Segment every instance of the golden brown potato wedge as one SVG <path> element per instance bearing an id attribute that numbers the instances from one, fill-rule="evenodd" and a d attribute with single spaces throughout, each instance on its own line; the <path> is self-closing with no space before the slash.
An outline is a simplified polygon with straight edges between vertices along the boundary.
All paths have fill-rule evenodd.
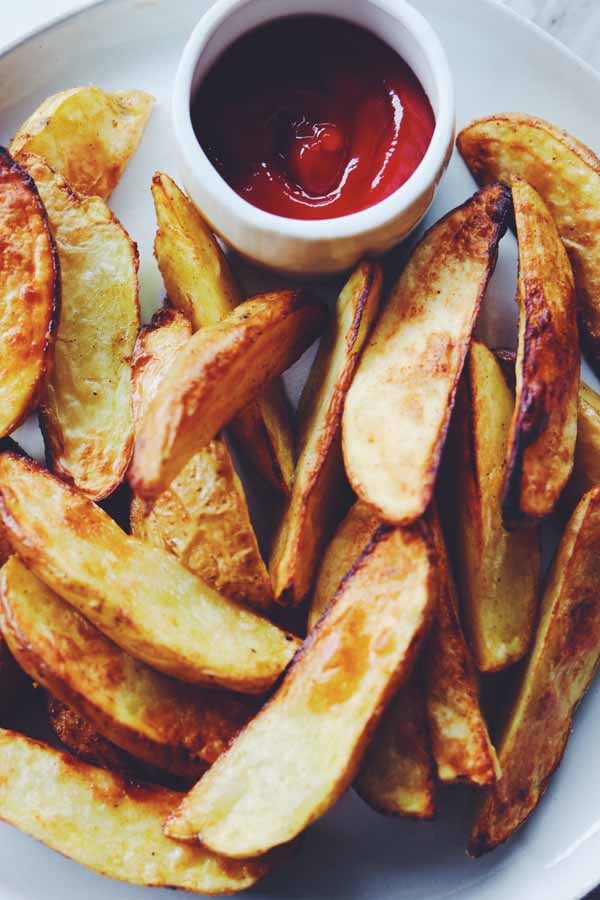
<path id="1" fill-rule="evenodd" d="M 10 543 L 9 536 L 5 528 L 1 518 L 0 519 L 0 568 L 7 561 L 12 554 L 12 547 Z M 17 455 L 25 455 L 20 446 L 13 440 L 10 437 L 0 438 L 0 454 L 6 452 L 11 452 Z"/>
<path id="2" fill-rule="evenodd" d="M 594 486 L 600 485 L 600 396 L 587 385 L 581 382 L 580 387 L 577 438 L 573 471 L 567 490 L 568 498 L 573 502 L 578 502 L 584 494 Z"/>
<path id="3" fill-rule="evenodd" d="M 170 679 L 135 659 L 107 638 L 78 612 L 54 593 L 13 556 L 4 566 L 0 575 L 0 627 L 11 652 L 23 670 L 35 681 L 91 722 L 102 735 L 122 749 L 151 766 L 187 778 L 197 778 L 218 756 L 255 710 L 230 695 L 190 687 Z"/>
<path id="4" fill-rule="evenodd" d="M 343 578 L 362 553 L 381 525 L 380 519 L 372 509 L 360 501 L 356 501 L 338 528 L 324 553 L 317 576 L 309 614 L 308 625 L 309 631 L 314 628 L 337 591 Z"/>
<path id="5" fill-rule="evenodd" d="M 92 724 L 67 705 L 48 694 L 46 699 L 47 707 L 48 723 L 53 733 L 65 747 L 79 759 L 89 764 L 114 771 L 135 774 L 142 768 L 140 763 L 131 756 L 101 735 Z M 140 774 L 145 774 L 143 768 Z"/>
<path id="6" fill-rule="evenodd" d="M 226 258 L 213 234 L 196 207 L 170 176 L 157 171 L 153 178 L 151 187 L 157 222 L 157 230 L 154 245 L 155 255 L 170 301 L 188 317 L 195 332 L 203 327 L 217 324 L 231 313 L 243 300 L 241 290 Z"/>
<path id="7" fill-rule="evenodd" d="M 598 590 L 600 575 L 600 489 L 595 488 L 584 497 L 570 520 L 562 539 L 545 588 L 536 638 L 515 704 L 500 744 L 499 754 L 502 776 L 497 785 L 486 792 L 472 835 L 470 853 L 479 855 L 492 849 L 510 837 L 535 808 L 560 762 L 570 733 L 573 714 L 588 687 L 597 668 L 600 654 L 600 594 Z"/>
<path id="8" fill-rule="evenodd" d="M 7 453 L 0 455 L 0 514 L 8 531 L 11 544 L 28 568 L 119 646 L 152 667 L 182 681 L 221 686 L 247 693 L 259 693 L 270 688 L 290 660 L 299 642 L 258 615 L 221 596 L 198 579 L 169 554 L 125 534 L 106 513 L 73 488 L 31 462 Z"/>
<path id="9" fill-rule="evenodd" d="M 153 178 L 152 189 L 158 227 L 155 243 L 155 254 L 170 300 L 190 318 L 194 330 L 217 323 L 228 316 L 243 299 L 240 288 L 226 258 L 214 236 L 194 205 L 169 176 L 157 172 Z M 296 455 L 291 410 L 280 379 L 274 379 L 251 405 L 239 411 L 230 426 L 240 446 L 253 462 L 259 473 L 280 492 L 289 495 L 293 481 Z"/>
<path id="10" fill-rule="evenodd" d="M 67 857 L 102 875 L 134 884 L 159 887 L 176 887 L 203 894 L 231 893 L 250 887 L 269 871 L 269 860 L 236 861 L 224 860 L 200 846 L 177 845 L 163 835 L 162 823 L 182 796 L 165 788 L 137 785 L 121 775 L 88 765 L 72 757 L 22 735 L 2 729 L 0 733 L 0 819 L 16 827 Z"/>
<path id="11" fill-rule="evenodd" d="M 454 436 L 455 501 L 457 513 L 456 537 L 459 585 L 467 631 L 478 668 L 485 672 L 497 671 L 512 664 L 524 656 L 532 640 L 536 620 L 538 587 L 541 561 L 537 530 L 530 528 L 522 528 L 509 532 L 503 527 L 501 506 L 506 469 L 505 449 L 513 410 L 513 399 L 494 354 L 481 343 L 473 341 L 459 395 Z"/>
<path id="12" fill-rule="evenodd" d="M 463 781 L 478 786 L 493 784 L 499 775 L 498 761 L 479 702 L 479 681 L 472 657 L 464 637 L 459 617 L 456 589 L 437 512 L 432 515 L 432 534 L 437 557 L 439 590 L 436 614 L 423 659 L 426 688 L 426 706 L 432 750 L 439 780 L 443 782 Z"/>
<path id="13" fill-rule="evenodd" d="M 44 207 L 33 179 L 0 147 L 0 438 L 14 430 L 35 407 L 52 366 L 54 344 L 60 306 L 61 288 L 59 261 Z"/>
<path id="14" fill-rule="evenodd" d="M 432 756 L 430 750 L 425 708 L 425 694 L 420 680 L 414 673 L 402 688 L 397 692 L 390 706 L 386 711 L 364 758 L 360 772 L 354 783 L 355 789 L 371 807 L 384 814 L 405 816 L 420 819 L 432 819 L 435 814 L 435 785 Z"/>
<path id="15" fill-rule="evenodd" d="M 516 399 L 508 439 L 503 506 L 504 522 L 511 527 L 522 522 L 541 520 L 552 512 L 571 474 L 576 443 L 580 360 L 576 317 L 575 290 L 570 263 L 550 213 L 537 192 L 522 179 L 512 178 L 511 185 L 519 249 L 518 301 L 520 306 L 519 343 L 516 366 Z"/>
<path id="16" fill-rule="evenodd" d="M 343 452 L 349 480 L 359 497 L 377 510 L 383 520 L 398 523 L 413 521 L 424 513 L 431 498 L 461 372 L 485 288 L 495 266 L 499 241 L 504 233 L 511 199 L 506 187 L 493 184 L 436 224 L 419 244 L 405 268 L 366 347 L 346 400 L 343 422 Z"/>
<path id="17" fill-rule="evenodd" d="M 253 399 L 270 380 L 290 366 L 326 327 L 327 308 L 304 290 L 266 294 L 241 304 L 221 323 L 203 328 L 188 341 L 165 377 L 147 412 L 136 439 L 130 477 L 133 489 L 141 496 L 154 497 L 164 491 L 196 452 L 212 440 L 237 412 Z"/>
<path id="18" fill-rule="evenodd" d="M 435 808 L 435 786 L 432 778 L 433 762 L 429 750 L 422 682 L 413 676 L 400 689 L 383 717 L 364 760 L 355 787 L 365 801 L 376 810 L 390 814 L 428 819 L 433 816 Z M 316 582 L 309 618 L 309 629 L 312 630 L 335 595 L 342 580 L 362 554 L 379 529 L 380 521 L 376 514 L 360 501 L 356 501 L 339 527 L 324 554 Z"/>
<path id="19" fill-rule="evenodd" d="M 371 736 L 388 701 L 408 676 L 430 619 L 436 591 L 435 574 L 427 531 L 421 523 L 408 530 L 381 528 L 342 583 L 333 603 L 306 641 L 276 694 L 200 781 L 165 825 L 169 837 L 201 840 L 204 845 L 232 857 L 252 857 L 287 842 L 330 808 L 353 780 Z"/>
<path id="20" fill-rule="evenodd" d="M 378 263 L 366 260 L 359 264 L 341 291 L 328 329 L 323 338 L 301 398 L 298 415 L 299 443 L 299 457 L 291 496 L 276 534 L 269 568 L 276 600 L 283 605 L 297 606 L 309 592 L 322 546 L 339 518 L 338 497 L 343 496 L 344 471 L 341 450 L 341 423 L 344 401 L 354 375 L 362 350 L 378 311 L 382 282 L 381 270 Z"/>
<path id="21" fill-rule="evenodd" d="M 32 153 L 44 158 L 53 169 L 62 175 L 75 190 L 86 196 L 96 196 L 107 199 L 116 186 L 140 140 L 153 106 L 153 98 L 140 90 L 122 91 L 110 94 L 94 86 L 75 88 L 61 92 L 46 99 L 21 127 L 11 142 L 10 149 L 13 154 Z"/>
<path id="22" fill-rule="evenodd" d="M 9 558 L 12 554 L 12 550 L 9 539 L 3 524 L 0 521 L 0 565 L 3 565 Z"/>
<path id="23" fill-rule="evenodd" d="M 600 483 L 600 395 L 585 383 L 580 381 L 579 392 L 576 447 L 572 475 L 565 491 L 564 498 L 567 507 L 571 506 L 571 511 L 587 491 Z M 509 350 L 501 349 L 494 352 L 498 360 L 507 383 L 513 392 L 515 388 L 515 353 Z"/>
<path id="24" fill-rule="evenodd" d="M 206 583 L 231 600 L 265 610 L 271 605 L 273 594 L 270 580 L 251 521 L 243 488 L 224 439 L 216 438 L 194 455 L 168 488 L 154 501 L 148 502 L 134 496 L 131 508 L 131 530 L 133 535 L 170 552 Z M 167 306 L 157 313 L 149 326 L 142 329 L 136 343 L 133 360 L 133 398 L 135 423 L 139 426 L 164 376 L 191 335 L 191 324 L 184 314 Z"/>
<path id="25" fill-rule="evenodd" d="M 139 325 L 138 282 L 137 277 L 138 259 L 136 246 L 103 201 L 79 195 L 39 157 L 23 155 L 20 160 L 34 180 L 47 211 L 51 229 L 57 245 L 62 276 L 62 302 L 53 370 L 42 400 L 40 420 L 48 458 L 54 471 L 93 499 L 104 498 L 116 488 L 126 473 L 133 447 L 133 424 L 131 390 L 131 357 Z"/>
<path id="26" fill-rule="evenodd" d="M 493 783 L 498 771 L 497 759 L 480 706 L 478 677 L 460 624 L 455 587 L 438 518 L 434 515 L 431 521 L 438 566 L 439 584 L 438 604 L 423 660 L 426 690 L 422 705 L 427 714 L 429 735 L 439 780 L 444 782 L 463 781 L 478 785 Z M 375 808 L 402 815 L 432 816 L 435 800 L 430 774 L 432 762 L 426 730 L 420 727 L 418 713 L 414 714 L 414 726 L 402 720 L 400 711 L 404 703 L 412 710 L 417 704 L 416 695 L 422 688 L 407 685 L 391 708 L 385 713 L 372 750 L 367 754 L 358 791 Z M 309 619 L 309 629 L 314 627 L 336 591 L 342 578 L 372 538 L 380 524 L 377 515 L 368 507 L 357 500 L 340 526 L 325 552 L 316 582 Z"/>
<path id="27" fill-rule="evenodd" d="M 591 150 L 568 134 L 543 120 L 522 114 L 502 114 L 475 121 L 461 132 L 458 138 L 458 148 L 470 170 L 480 185 L 499 180 L 509 182 L 512 176 L 520 176 L 535 188 L 549 208 L 570 258 L 576 283 L 579 321 L 584 348 L 597 372 L 600 368 L 600 161 Z"/>

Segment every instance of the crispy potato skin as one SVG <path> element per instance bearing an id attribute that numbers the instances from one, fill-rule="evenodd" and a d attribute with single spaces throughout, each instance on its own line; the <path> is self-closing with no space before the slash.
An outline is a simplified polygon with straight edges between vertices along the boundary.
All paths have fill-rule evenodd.
<path id="1" fill-rule="evenodd" d="M 76 191 L 87 196 L 96 196 L 107 199 L 116 186 L 139 142 L 153 106 L 153 97 L 141 91 L 120 91 L 110 95 L 96 86 L 72 88 L 49 97 L 25 122 L 11 142 L 10 149 L 13 154 L 32 153 L 44 158 L 51 167 L 62 175 Z"/>
<path id="2" fill-rule="evenodd" d="M 600 161 L 590 149 L 565 132 L 541 119 L 521 114 L 503 114 L 475 121 L 461 132 L 457 141 L 458 148 L 471 172 L 480 185 L 498 180 L 509 182 L 512 176 L 522 177 L 539 193 L 551 212 L 570 259 L 576 284 L 579 323 L 584 349 L 598 375 L 600 371 Z"/>
<path id="3" fill-rule="evenodd" d="M 576 443 L 580 360 L 576 315 L 575 289 L 570 263 L 550 213 L 536 191 L 522 179 L 512 178 L 511 185 L 520 256 L 518 287 L 518 299 L 520 307 L 519 344 L 516 367 L 516 399 L 508 440 L 503 507 L 504 522 L 510 526 L 547 517 L 553 510 L 571 474 Z"/>
<path id="4" fill-rule="evenodd" d="M 431 514 L 431 523 L 438 567 L 439 594 L 436 615 L 423 659 L 426 688 L 425 698 L 432 752 L 436 764 L 438 777 L 441 782 L 465 782 L 478 786 L 485 786 L 495 782 L 500 772 L 497 758 L 479 702 L 479 680 L 470 651 L 465 640 L 459 617 L 456 589 L 437 511 Z"/>
<path id="5" fill-rule="evenodd" d="M 508 533 L 503 524 L 501 508 L 506 469 L 505 450 L 513 408 L 512 396 L 493 353 L 482 344 L 474 340 L 469 354 L 459 394 L 453 440 L 453 466 L 456 470 L 455 503 L 458 517 L 456 535 L 459 585 L 467 631 L 478 668 L 485 672 L 499 671 L 521 659 L 529 648 L 535 628 L 541 557 L 537 530 L 523 527 Z"/>
<path id="6" fill-rule="evenodd" d="M 422 681 L 412 676 L 400 690 L 384 714 L 354 784 L 357 791 L 371 807 L 386 814 L 428 819 L 433 817 L 435 810 L 435 787 L 433 779 L 433 763 L 429 749 Z M 334 535 L 324 555 L 317 578 L 309 618 L 309 631 L 314 628 L 337 591 L 343 579 L 375 536 L 380 526 L 380 520 L 372 510 L 360 501 L 356 501 Z"/>
<path id="7" fill-rule="evenodd" d="M 170 300 L 190 318 L 194 331 L 208 325 L 213 325 L 226 318 L 243 299 L 240 287 L 219 244 L 194 205 L 169 176 L 156 172 L 152 185 L 158 228 L 155 241 L 155 254 Z M 274 379 L 254 401 L 238 412 L 230 427 L 241 449 L 253 462 L 257 470 L 275 489 L 284 494 L 291 493 L 296 458 L 292 411 L 280 379 Z"/>
<path id="8" fill-rule="evenodd" d="M 44 207 L 33 180 L 9 155 L 4 149 L 0 147 L 0 438 L 14 430 L 36 406 L 52 367 L 53 355 L 61 298 L 60 264 Z"/>
<path id="9" fill-rule="evenodd" d="M 7 561 L 12 554 L 12 548 L 10 542 L 8 533 L 0 517 L 0 568 Z M 17 455 L 25 455 L 19 445 L 9 437 L 0 438 L 0 453 L 11 452 Z"/>
<path id="10" fill-rule="evenodd" d="M 54 734 L 68 750 L 85 763 L 114 771 L 131 774 L 140 770 L 141 764 L 131 756 L 100 734 L 91 723 L 66 704 L 47 694 L 48 722 Z"/>
<path id="11" fill-rule="evenodd" d="M 221 438 L 216 438 L 189 461 L 172 483 L 153 503 L 134 496 L 131 508 L 131 529 L 133 535 L 171 553 L 206 583 L 230 599 L 266 611 L 272 603 L 273 595 L 270 579 L 261 555 L 250 517 L 244 491 L 225 441 Z M 139 426 L 167 371 L 192 333 L 190 321 L 178 310 L 166 307 L 156 314 L 150 326 L 144 328 L 138 337 L 133 358 L 133 398 L 135 423 Z"/>
<path id="12" fill-rule="evenodd" d="M 291 659 L 299 641 L 256 614 L 231 602 L 207 586 L 169 554 L 129 536 L 102 510 L 76 490 L 29 461 L 4 452 L 0 457 L 0 514 L 8 531 L 12 546 L 29 569 L 123 649 L 159 671 L 183 681 L 211 686 L 218 685 L 245 693 L 261 693 L 270 688 Z"/>
<path id="13" fill-rule="evenodd" d="M 366 347 L 346 401 L 343 422 L 343 451 L 348 477 L 358 496 L 376 509 L 384 522 L 403 523 L 413 521 L 424 513 L 430 501 L 461 372 L 484 291 L 495 266 L 499 241 L 505 231 L 511 201 L 508 189 L 500 184 L 488 187 L 433 226 L 415 250 L 396 285 Z"/>
<path id="14" fill-rule="evenodd" d="M 600 642 L 600 597 L 597 587 L 600 576 L 600 488 L 589 492 L 578 506 L 565 531 L 546 585 L 537 635 L 514 707 L 501 742 L 499 756 L 503 775 L 495 787 L 486 792 L 472 835 L 470 852 L 476 856 L 492 849 L 510 837 L 535 808 L 561 760 L 570 731 L 573 713 L 592 680 L 598 665 Z"/>
<path id="15" fill-rule="evenodd" d="M 364 260 L 355 270 L 341 292 L 327 331 L 323 337 L 313 366 L 301 398 L 298 417 L 299 429 L 299 458 L 291 497 L 276 534 L 269 568 L 276 600 L 283 605 L 298 606 L 311 588 L 319 555 L 339 513 L 337 498 L 343 495 L 344 470 L 341 449 L 341 423 L 344 401 L 357 367 L 361 352 L 377 314 L 382 286 L 382 275 L 379 263 Z"/>
<path id="16" fill-rule="evenodd" d="M 186 778 L 195 779 L 214 761 L 252 714 L 252 708 L 231 696 L 190 688 L 168 678 L 136 660 L 109 640 L 79 613 L 62 600 L 34 576 L 15 556 L 2 569 L 0 577 L 0 629 L 13 655 L 21 667 L 30 677 L 89 721 L 109 741 L 151 766 Z"/>
<path id="17" fill-rule="evenodd" d="M 428 820 L 435 816 L 435 782 L 425 709 L 425 692 L 419 677 L 413 674 L 407 682 L 400 688 L 384 716 L 364 758 L 360 772 L 354 783 L 354 787 L 362 798 L 374 809 L 384 814 Z"/>
<path id="18" fill-rule="evenodd" d="M 201 780 L 165 825 L 168 836 L 188 840 L 200 839 L 204 845 L 232 857 L 252 857 L 287 842 L 332 806 L 355 776 L 368 743 L 388 702 L 409 674 L 430 620 L 436 592 L 435 573 L 427 530 L 421 523 L 408 530 L 381 528 L 342 583 L 334 601 L 306 641 L 276 694 Z"/>
<path id="19" fill-rule="evenodd" d="M 124 478 L 133 448 L 133 423 L 131 389 L 131 357 L 139 325 L 138 280 L 138 256 L 136 246 L 103 201 L 95 197 L 87 198 L 77 193 L 39 157 L 23 154 L 18 158 L 35 181 L 47 211 L 51 230 L 57 244 L 62 276 L 62 302 L 53 369 L 41 403 L 40 420 L 49 464 L 63 479 L 75 484 L 92 500 L 109 496 Z"/>
<path id="20" fill-rule="evenodd" d="M 208 895 L 234 892 L 250 887 L 270 870 L 269 860 L 238 861 L 225 860 L 198 846 L 176 845 L 162 834 L 162 822 L 179 801 L 181 795 L 165 788 L 137 785 L 121 775 L 88 765 L 70 756 L 15 732 L 0 730 L 0 818 L 69 858 L 102 875 L 137 885 L 179 888 Z"/>
<path id="21" fill-rule="evenodd" d="M 206 327 L 195 333 L 178 355 L 151 403 L 137 436 L 130 474 L 131 486 L 139 495 L 152 498 L 164 491 L 195 453 L 213 439 L 238 411 L 255 398 L 270 380 L 290 366 L 324 329 L 327 319 L 327 307 L 303 290 L 262 295 L 240 305 L 223 322 Z"/>
<path id="22" fill-rule="evenodd" d="M 572 474 L 561 500 L 565 499 L 565 505 L 571 512 L 585 493 L 595 486 L 600 484 L 600 395 L 586 384 L 580 380 L 578 405 L 577 436 Z M 513 392 L 515 388 L 515 352 L 499 348 L 495 353 L 507 383 Z"/>
<path id="23" fill-rule="evenodd" d="M 371 541 L 381 524 L 379 517 L 370 507 L 360 501 L 356 501 L 347 514 L 329 543 L 322 558 L 315 582 L 308 622 L 309 631 L 314 628 L 337 591 L 343 578 L 361 555 L 363 550 Z"/>
<path id="24" fill-rule="evenodd" d="M 587 385 L 582 382 L 580 386 L 577 440 L 572 478 L 568 486 L 567 492 L 570 499 L 578 502 L 586 492 L 596 485 L 600 485 L 600 396 Z"/>

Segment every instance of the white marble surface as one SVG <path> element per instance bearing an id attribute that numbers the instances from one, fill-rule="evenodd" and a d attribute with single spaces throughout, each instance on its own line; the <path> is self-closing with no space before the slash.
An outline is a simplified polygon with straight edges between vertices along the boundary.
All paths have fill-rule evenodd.
<path id="1" fill-rule="evenodd" d="M 506 4 L 521 14 L 531 19 L 567 45 L 575 52 L 600 70 L 600 0 L 503 0 Z M 5 45 L 60 14 L 87 5 L 86 0 L 19 0 L 10 3 L 6 0 L 0 0 L 0 7 L 6 6 L 2 11 L 2 27 L 0 31 L 0 45 Z M 481 0 L 448 0 L 449 3 L 475 4 Z"/>
<path id="2" fill-rule="evenodd" d="M 535 22 L 550 33 L 591 64 L 600 70 L 600 0 L 504 0 L 505 4 Z M 466 2 L 477 2 L 477 0 L 466 0 Z"/>

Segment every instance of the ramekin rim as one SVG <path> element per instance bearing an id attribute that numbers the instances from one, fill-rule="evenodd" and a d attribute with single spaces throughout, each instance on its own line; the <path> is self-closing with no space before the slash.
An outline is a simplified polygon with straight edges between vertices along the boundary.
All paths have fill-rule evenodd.
<path id="1" fill-rule="evenodd" d="M 284 217 L 262 210 L 238 195 L 214 167 L 196 138 L 191 119 L 191 95 L 194 76 L 202 53 L 209 39 L 233 11 L 250 4 L 256 0 L 217 0 L 196 24 L 184 48 L 175 77 L 172 101 L 172 119 L 176 139 L 187 166 L 202 178 L 205 190 L 221 205 L 226 206 L 229 215 L 267 236 L 271 234 L 292 239 L 336 240 L 372 233 L 394 220 L 402 211 L 409 208 L 437 181 L 455 135 L 455 107 L 453 79 L 446 53 L 436 32 L 422 13 L 406 0 L 363 0 L 368 4 L 381 8 L 401 21 L 416 38 L 431 67 L 439 98 L 435 129 L 430 144 L 422 161 L 408 180 L 388 197 L 365 209 L 343 216 L 309 220 Z M 297 14 L 286 10 L 280 18 Z M 344 19 L 343 9 L 338 17 Z"/>

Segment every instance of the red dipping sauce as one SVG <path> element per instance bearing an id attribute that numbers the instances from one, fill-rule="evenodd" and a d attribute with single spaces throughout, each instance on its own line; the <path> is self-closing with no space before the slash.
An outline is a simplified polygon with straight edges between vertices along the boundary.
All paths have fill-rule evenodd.
<path id="1" fill-rule="evenodd" d="M 436 122 L 427 95 L 413 72 L 395 51 L 368 31 L 344 21 L 316 15 L 279 19 L 246 34 L 225 51 L 201 83 L 192 105 L 193 124 L 200 146 L 227 183 L 244 199 L 267 212 L 295 219 L 323 219 L 349 215 L 380 202 L 402 186 L 419 166 L 430 144 Z"/>

